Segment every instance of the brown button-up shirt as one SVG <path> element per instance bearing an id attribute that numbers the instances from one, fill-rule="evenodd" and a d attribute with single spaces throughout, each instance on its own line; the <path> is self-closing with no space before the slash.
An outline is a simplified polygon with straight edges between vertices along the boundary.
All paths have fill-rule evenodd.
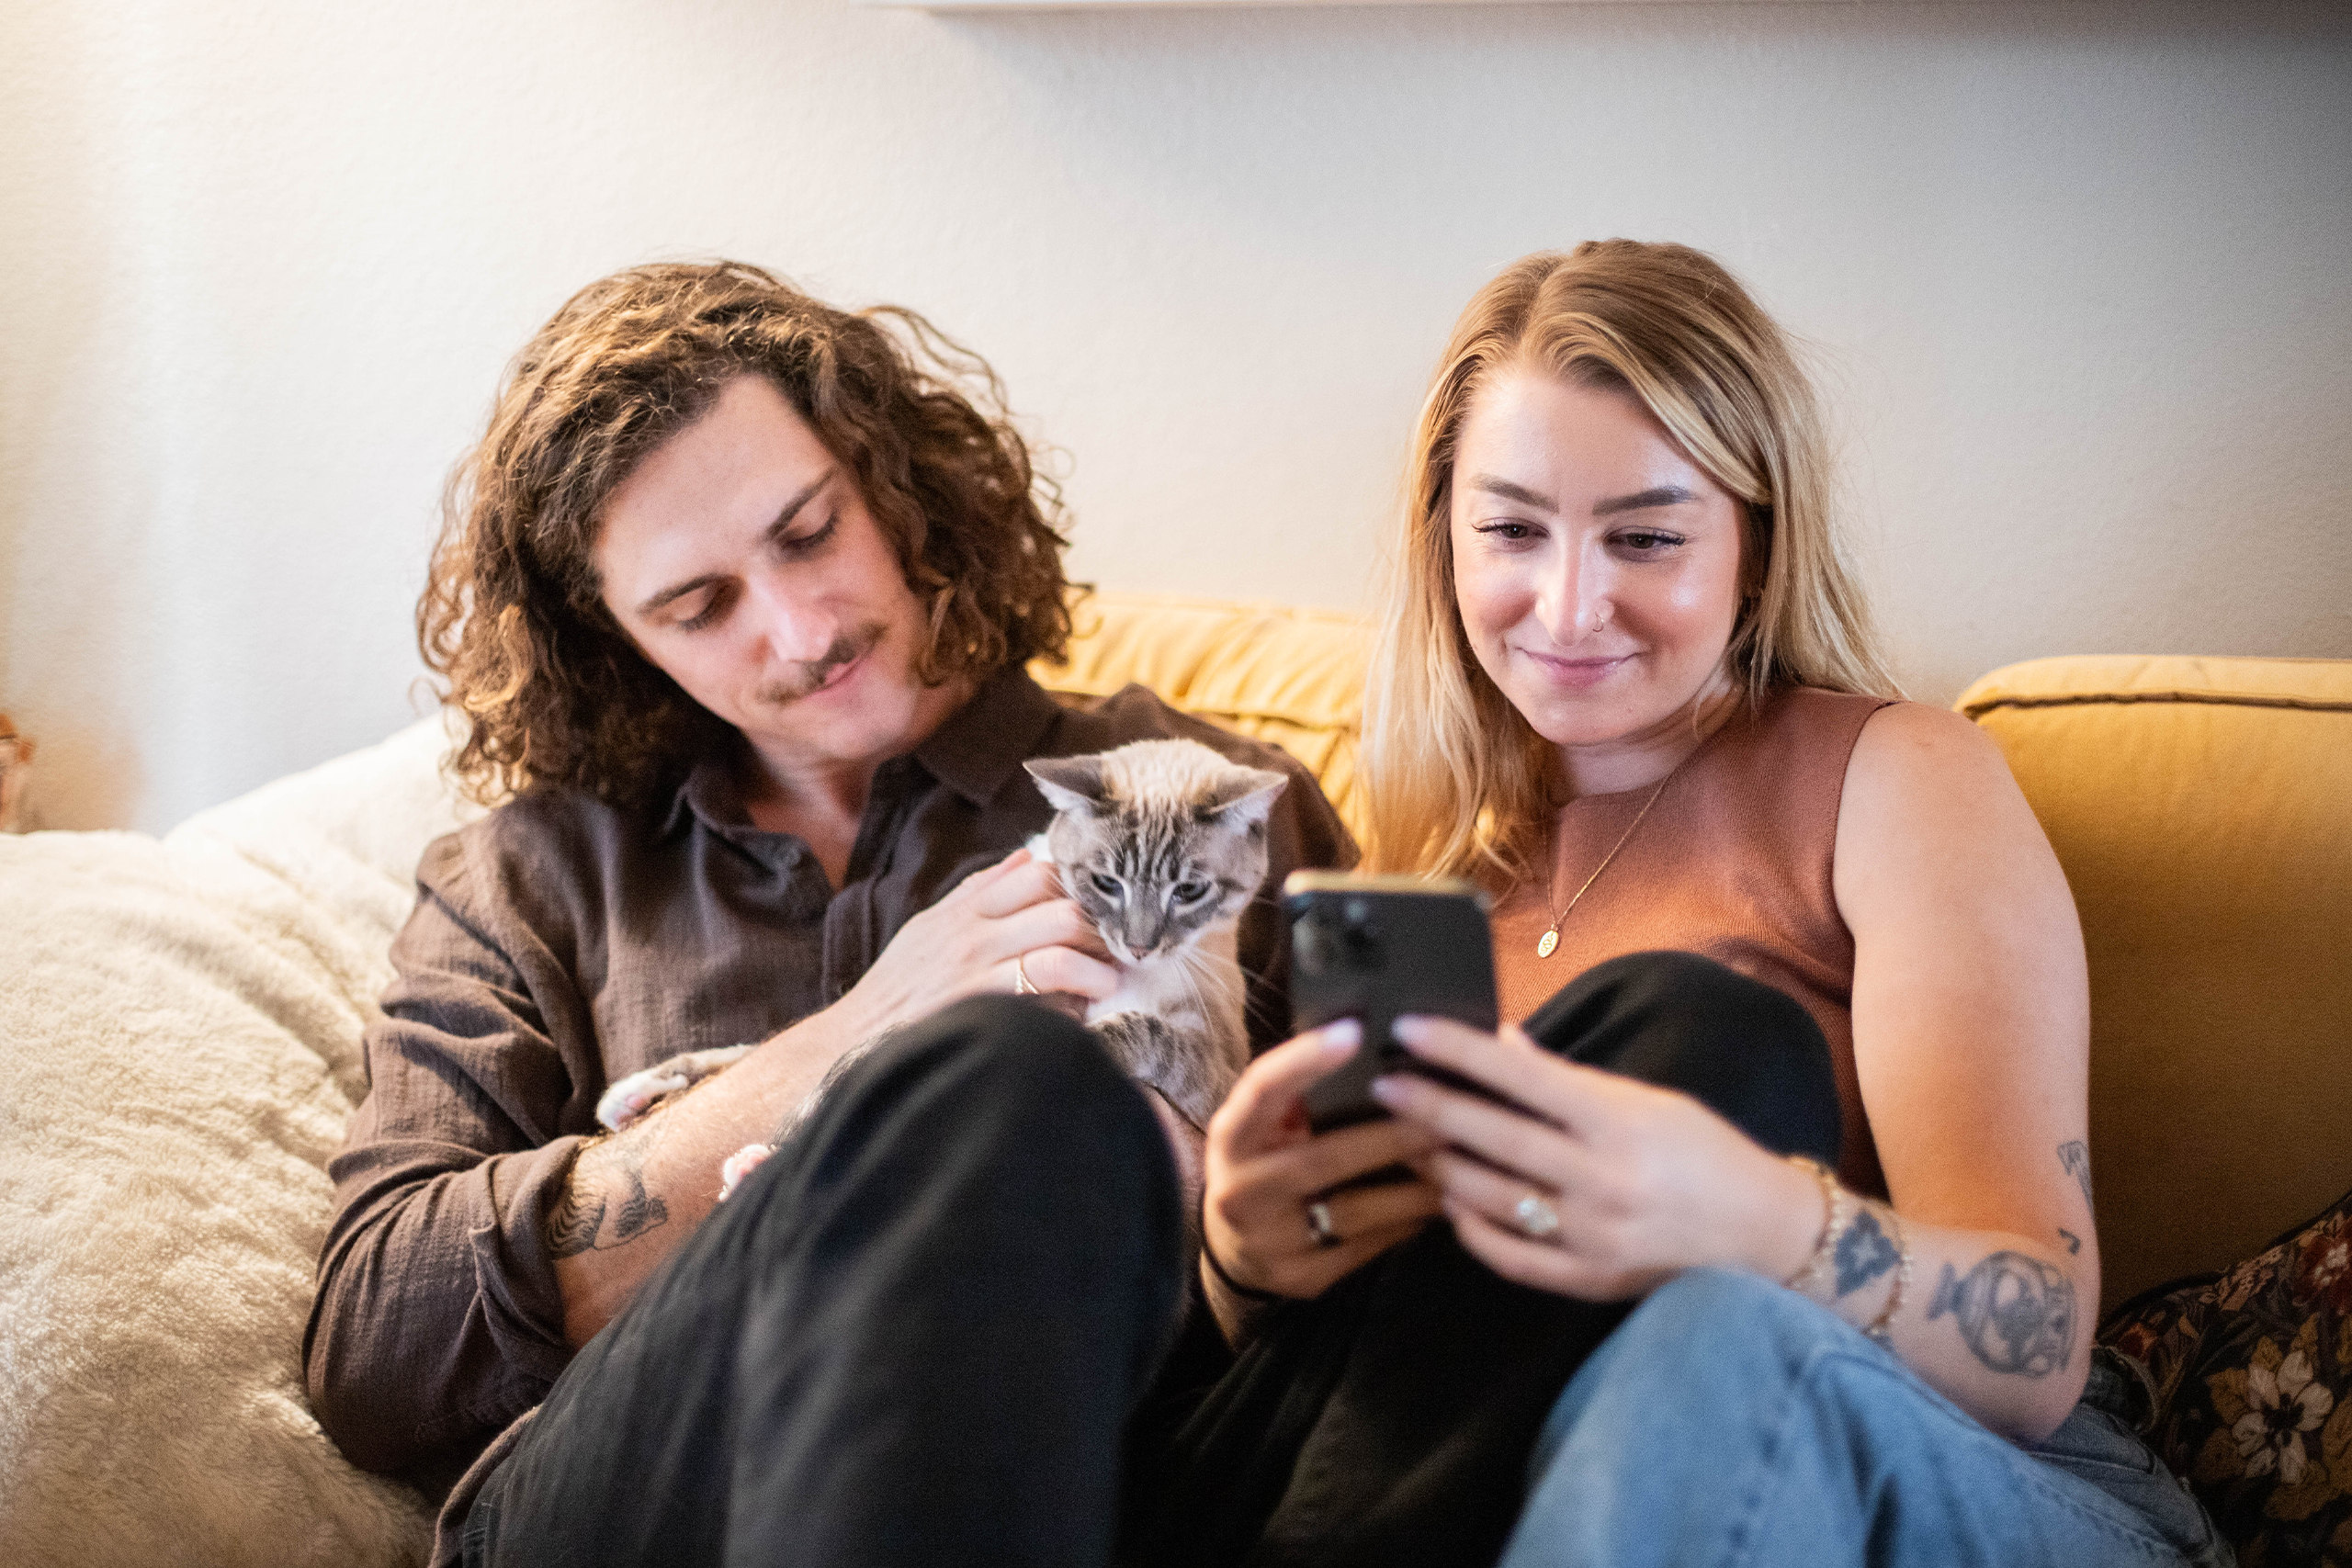
<path id="1" fill-rule="evenodd" d="M 420 902 L 391 949 L 398 974 L 365 1045 L 371 1087 L 329 1172 L 337 1187 L 305 1349 L 308 1389 L 322 1425 L 356 1463 L 444 1489 L 500 1431 L 537 1403 L 569 1359 L 545 1221 L 608 1082 L 684 1051 L 757 1042 L 833 1002 L 856 982 L 907 919 L 1044 828 L 1051 813 L 1020 764 L 1024 759 L 1089 753 L 1143 738 L 1193 738 L 1244 763 L 1283 769 L 1292 778 L 1270 823 L 1271 875 L 1238 931 L 1253 1043 L 1261 1046 L 1287 1033 L 1287 954 L 1275 897 L 1289 870 L 1346 863 L 1353 845 L 1305 769 L 1282 753 L 1177 713 L 1135 686 L 1085 711 L 1061 708 L 1017 668 L 997 674 L 912 753 L 876 772 L 842 887 L 835 891 L 805 841 L 749 825 L 728 759 L 707 759 L 667 802 L 630 813 L 569 788 L 532 792 L 429 846 L 419 870 Z"/>

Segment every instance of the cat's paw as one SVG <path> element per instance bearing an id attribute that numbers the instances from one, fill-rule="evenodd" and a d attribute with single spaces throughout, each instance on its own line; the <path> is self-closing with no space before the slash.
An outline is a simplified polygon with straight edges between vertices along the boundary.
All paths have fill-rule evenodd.
<path id="1" fill-rule="evenodd" d="M 763 1163 L 775 1151 L 775 1145 L 764 1144 L 751 1144 L 740 1149 L 722 1163 L 719 1201 L 724 1201 L 751 1172 Z"/>
<path id="2" fill-rule="evenodd" d="M 597 1122 L 609 1130 L 619 1131 L 642 1117 L 662 1100 L 732 1065 L 753 1048 L 748 1044 L 683 1054 L 616 1081 L 600 1096 L 596 1108 Z"/>
<path id="3" fill-rule="evenodd" d="M 1182 1118 L 1202 1129 L 1224 1100 L 1238 1074 L 1216 1057 L 1209 1041 L 1190 1036 L 1151 1013 L 1122 1010 L 1091 1021 L 1089 1027 L 1116 1064 L 1132 1077 L 1157 1091 Z"/>

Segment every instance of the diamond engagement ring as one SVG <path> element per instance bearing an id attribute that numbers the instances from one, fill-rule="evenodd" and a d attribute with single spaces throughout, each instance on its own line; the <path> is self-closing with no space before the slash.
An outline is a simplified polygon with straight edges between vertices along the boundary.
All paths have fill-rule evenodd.
<path id="1" fill-rule="evenodd" d="M 1027 996 L 1040 995 L 1040 990 L 1025 973 L 1025 953 L 1016 957 L 1015 964 L 1016 985 L 1016 994 Z"/>
<path id="2" fill-rule="evenodd" d="M 1542 1240 L 1551 1235 L 1560 1228 L 1561 1222 L 1557 1213 L 1544 1199 L 1532 1191 L 1520 1199 L 1512 1211 L 1519 1229 L 1530 1239 Z"/>
<path id="3" fill-rule="evenodd" d="M 1306 1220 L 1310 1235 L 1317 1247 L 1328 1248 L 1339 1246 L 1341 1239 L 1333 1228 L 1331 1213 L 1328 1201 L 1317 1200 L 1306 1204 L 1305 1210 Z"/>

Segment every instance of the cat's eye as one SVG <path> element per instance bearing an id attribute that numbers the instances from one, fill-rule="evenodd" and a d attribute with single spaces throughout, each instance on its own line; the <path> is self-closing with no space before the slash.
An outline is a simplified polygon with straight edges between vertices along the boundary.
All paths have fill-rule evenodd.
<path id="1" fill-rule="evenodd" d="M 1211 883 L 1199 879 L 1187 879 L 1174 886 L 1173 895 L 1178 902 L 1187 904 L 1195 903 L 1207 896 L 1212 890 Z"/>
<path id="2" fill-rule="evenodd" d="M 1090 873 L 1091 881 L 1096 892 L 1107 897 L 1117 897 L 1124 892 L 1123 886 L 1116 878 L 1099 872 Z"/>

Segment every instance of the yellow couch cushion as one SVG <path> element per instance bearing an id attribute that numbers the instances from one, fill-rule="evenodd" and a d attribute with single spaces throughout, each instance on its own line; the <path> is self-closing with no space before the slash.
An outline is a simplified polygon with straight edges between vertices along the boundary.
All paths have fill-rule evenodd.
<path id="1" fill-rule="evenodd" d="M 2352 1188 L 2352 661 L 2173 658 L 2065 658 L 2013 665 L 1983 677 L 1956 704 L 1996 739 L 2062 861 L 2085 926 L 2093 992 L 2091 1134 L 2108 1302 L 2153 1283 L 2236 1261 Z"/>
<path id="2" fill-rule="evenodd" d="M 1363 827 L 1354 770 L 1370 632 L 1363 619 L 1336 613 L 1170 596 L 1102 593 L 1088 597 L 1078 605 L 1076 631 L 1068 664 L 1034 663 L 1031 673 L 1051 693 L 1076 697 L 1107 696 L 1133 682 L 1147 686 L 1171 705 L 1246 735 L 1278 745 L 1309 768 L 1350 829 L 1361 840 Z"/>

